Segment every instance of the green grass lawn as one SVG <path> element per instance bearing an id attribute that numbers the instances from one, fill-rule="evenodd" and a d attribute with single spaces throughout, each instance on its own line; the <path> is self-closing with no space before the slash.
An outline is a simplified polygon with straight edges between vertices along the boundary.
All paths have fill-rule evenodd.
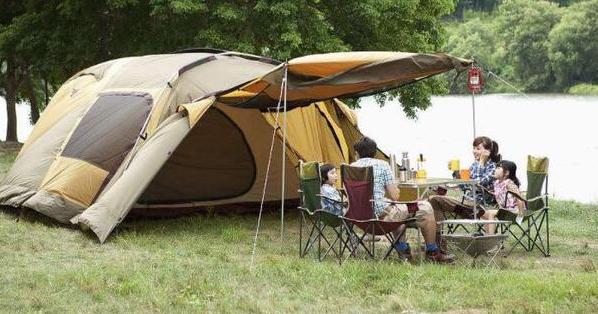
<path id="1" fill-rule="evenodd" d="M 127 221 L 102 245 L 91 235 L 29 215 L 17 223 L 15 213 L 0 210 L 0 312 L 314 312 L 385 312 L 420 311 L 485 312 L 595 312 L 598 307 L 598 221 L 597 206 L 556 200 L 551 213 L 551 257 L 545 259 L 537 252 L 530 254 L 519 249 L 507 258 L 499 258 L 500 269 L 473 268 L 456 265 L 406 264 L 395 259 L 381 262 L 362 259 L 351 259 L 340 266 L 331 259 L 319 263 L 312 257 L 298 258 L 298 221 L 296 213 L 288 213 L 284 239 L 280 239 L 279 216 L 275 213 L 266 214 L 263 219 L 256 252 L 255 267 L 250 267 L 252 243 L 258 215 L 198 215 L 166 220 L 145 220 Z M 12 157 L 2 156 L 0 162 L 10 162 Z"/>

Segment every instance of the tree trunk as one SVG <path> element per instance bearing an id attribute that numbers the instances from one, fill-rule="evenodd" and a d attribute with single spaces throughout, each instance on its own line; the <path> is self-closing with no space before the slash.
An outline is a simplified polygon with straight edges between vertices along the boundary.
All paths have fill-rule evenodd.
<path id="1" fill-rule="evenodd" d="M 33 84 L 32 78 L 30 73 L 28 73 L 25 78 L 24 84 L 25 92 L 30 102 L 31 112 L 31 122 L 34 124 L 39 120 L 40 112 L 38 103 Z"/>
<path id="2" fill-rule="evenodd" d="M 7 61 L 6 82 L 6 100 L 7 118 L 7 122 L 6 141 L 16 142 L 18 141 L 17 134 L 17 126 L 16 107 L 17 93 L 18 83 L 16 70 L 14 64 L 9 60 Z"/>

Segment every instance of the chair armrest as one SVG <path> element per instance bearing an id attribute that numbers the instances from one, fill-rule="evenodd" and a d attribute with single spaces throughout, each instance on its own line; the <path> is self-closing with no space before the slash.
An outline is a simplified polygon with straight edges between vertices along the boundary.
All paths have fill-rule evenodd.
<path id="1" fill-rule="evenodd" d="M 536 200 L 549 197 L 549 194 L 542 194 L 537 196 L 533 198 L 532 198 L 525 200 L 528 202 L 536 201 Z"/>
<path id="2" fill-rule="evenodd" d="M 347 202 L 341 200 L 341 201 L 336 200 L 320 194 L 316 194 L 316 195 L 329 201 L 337 204 L 342 204 L 340 205 L 346 206 L 347 204 Z"/>
<path id="3" fill-rule="evenodd" d="M 528 202 L 537 200 L 538 199 L 543 197 L 544 196 L 539 196 L 531 199 L 527 199 L 523 198 L 520 194 L 515 193 L 511 191 L 507 191 L 507 195 L 511 194 L 512 195 L 519 200 L 523 201 L 526 205 L 526 208 L 528 203 Z M 505 197 L 505 202 L 504 207 L 506 207 L 506 204 L 507 200 Z"/>
<path id="4" fill-rule="evenodd" d="M 386 200 L 382 200 L 383 202 L 391 204 L 413 204 L 418 202 L 416 201 L 396 201 Z"/>
<path id="5" fill-rule="evenodd" d="M 489 195 L 494 196 L 494 192 L 491 190 L 479 184 L 476 184 L 476 190 L 482 191 L 482 201 L 481 203 L 485 205 L 488 205 L 486 201 L 485 195 Z M 470 196 L 468 196 L 465 192 L 462 197 L 461 203 L 462 202 L 463 204 L 466 198 L 471 200 L 475 197 L 474 195 Z M 466 191 L 470 191 L 473 189 L 466 189 Z"/>

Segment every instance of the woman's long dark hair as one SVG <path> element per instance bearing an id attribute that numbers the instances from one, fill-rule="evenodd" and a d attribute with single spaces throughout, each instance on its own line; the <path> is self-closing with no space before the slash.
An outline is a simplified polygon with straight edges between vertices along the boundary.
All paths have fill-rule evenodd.
<path id="1" fill-rule="evenodd" d="M 499 144 L 488 137 L 484 136 L 479 136 L 481 137 L 476 137 L 473 142 L 473 146 L 475 147 L 479 145 L 479 144 L 483 144 L 484 148 L 490 151 L 490 158 L 493 162 L 498 163 L 502 158 L 502 156 L 498 153 L 499 151 Z"/>
<path id="2" fill-rule="evenodd" d="M 508 179 L 511 179 L 518 187 L 520 186 L 520 182 L 516 175 L 517 166 L 514 162 L 506 160 L 501 160 L 497 165 L 497 167 L 499 167 L 503 169 L 503 171 L 508 171 L 509 173 Z"/>

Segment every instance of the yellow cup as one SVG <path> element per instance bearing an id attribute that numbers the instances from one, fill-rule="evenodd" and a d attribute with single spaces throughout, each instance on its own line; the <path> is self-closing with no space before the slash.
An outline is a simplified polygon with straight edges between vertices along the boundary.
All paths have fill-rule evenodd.
<path id="1" fill-rule="evenodd" d="M 468 169 L 462 169 L 459 171 L 460 177 L 460 179 L 465 180 L 469 180 L 471 178 L 470 174 L 470 170 Z"/>
<path id="2" fill-rule="evenodd" d="M 454 171 L 459 171 L 460 167 L 460 161 L 457 159 L 452 159 L 454 160 L 450 160 L 448 166 L 449 170 Z"/>

